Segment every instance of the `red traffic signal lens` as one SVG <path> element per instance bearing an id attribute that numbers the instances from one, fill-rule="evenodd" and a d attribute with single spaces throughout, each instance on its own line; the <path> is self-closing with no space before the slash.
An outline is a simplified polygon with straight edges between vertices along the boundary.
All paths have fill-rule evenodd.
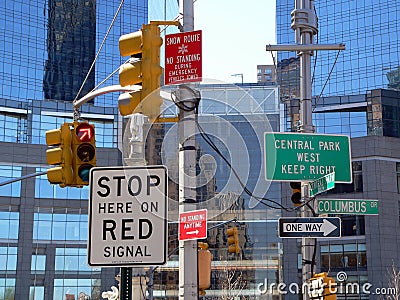
<path id="1" fill-rule="evenodd" d="M 95 134 L 94 127 L 91 125 L 87 123 L 80 123 L 76 128 L 76 135 L 81 142 L 89 142 L 91 141 Z"/>

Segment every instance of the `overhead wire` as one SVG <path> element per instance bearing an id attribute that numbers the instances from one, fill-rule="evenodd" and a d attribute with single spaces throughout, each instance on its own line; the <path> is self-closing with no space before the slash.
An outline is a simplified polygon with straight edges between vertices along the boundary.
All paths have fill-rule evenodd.
<path id="1" fill-rule="evenodd" d="M 208 135 L 203 129 L 196 118 L 195 122 L 201 136 L 208 145 L 221 157 L 232 171 L 232 172 L 238 181 L 244 192 L 251 197 L 257 200 L 262 204 L 270 208 L 275 209 L 283 209 L 289 212 L 292 212 L 298 210 L 304 206 L 309 204 L 315 198 L 310 198 L 300 205 L 294 208 L 289 208 L 284 206 L 280 203 L 271 199 L 264 197 L 258 196 L 253 194 L 242 181 L 240 177 L 229 161 L 222 153 Z M 171 91 L 171 99 L 176 106 L 181 109 L 185 111 L 191 111 L 195 110 L 197 112 L 200 101 L 200 96 L 193 91 L 190 87 L 185 85 L 180 86 L 184 88 L 193 92 L 194 97 L 196 100 L 193 106 L 188 106 L 181 101 L 177 101 L 177 91 Z M 264 202 L 266 201 L 271 203 L 274 205 Z"/>
<path id="2" fill-rule="evenodd" d="M 324 90 L 327 84 L 330 79 L 331 75 L 336 64 L 338 59 L 341 52 L 341 50 L 338 50 L 335 60 L 331 68 L 327 78 L 321 90 L 320 94 L 317 98 L 315 104 L 315 105 L 312 112 L 314 112 L 317 107 L 319 101 L 322 96 Z"/>
<path id="3" fill-rule="evenodd" d="M 295 209 L 288 208 L 277 202 L 271 199 L 254 195 L 246 186 L 242 181 L 236 171 L 233 167 L 229 161 L 221 152 L 208 135 L 204 131 L 200 124 L 199 124 L 197 120 L 196 121 L 195 120 L 197 128 L 198 127 L 200 135 L 213 150 L 221 157 L 232 171 L 234 175 L 238 181 L 244 192 L 251 197 L 252 197 L 260 201 L 265 205 L 271 208 L 276 209 L 283 209 L 287 211 L 292 211 Z M 276 207 L 264 202 L 264 201 L 268 201 L 278 206 L 279 207 Z"/>
<path id="4" fill-rule="evenodd" d="M 83 82 L 74 100 L 74 102 L 77 100 L 85 84 L 89 77 L 90 73 L 91 73 L 98 58 L 102 49 L 109 34 L 121 9 L 124 2 L 124 0 L 121 0 L 121 1 L 117 10 L 106 33 L 98 50 L 90 68 L 89 69 Z"/>

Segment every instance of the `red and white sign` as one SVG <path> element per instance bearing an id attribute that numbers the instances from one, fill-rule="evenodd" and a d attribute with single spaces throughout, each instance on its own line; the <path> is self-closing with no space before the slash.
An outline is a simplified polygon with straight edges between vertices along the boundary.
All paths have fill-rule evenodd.
<path id="1" fill-rule="evenodd" d="M 165 85 L 201 81 L 202 75 L 202 30 L 166 35 L 165 40 Z"/>
<path id="2" fill-rule="evenodd" d="M 187 240 L 202 239 L 207 238 L 207 209 L 203 209 L 201 210 L 192 211 L 184 212 L 179 214 L 179 240 Z"/>

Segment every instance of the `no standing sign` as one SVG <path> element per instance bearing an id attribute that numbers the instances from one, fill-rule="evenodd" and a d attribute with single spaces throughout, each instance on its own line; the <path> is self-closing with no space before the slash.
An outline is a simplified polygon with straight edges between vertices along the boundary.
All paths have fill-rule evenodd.
<path id="1" fill-rule="evenodd" d="M 167 35 L 165 39 L 165 85 L 201 81 L 202 73 L 202 31 L 194 31 L 192 32 L 187 32 Z"/>
<path id="2" fill-rule="evenodd" d="M 163 166 L 146 166 L 144 167 L 102 167 L 92 168 L 90 174 L 89 219 L 88 264 L 92 266 L 110 267 L 119 266 L 154 265 L 166 264 L 167 223 L 167 169 Z"/>

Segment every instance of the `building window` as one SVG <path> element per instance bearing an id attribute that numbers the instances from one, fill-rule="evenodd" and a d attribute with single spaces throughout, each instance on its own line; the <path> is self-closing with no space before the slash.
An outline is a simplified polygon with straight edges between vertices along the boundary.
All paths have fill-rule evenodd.
<path id="1" fill-rule="evenodd" d="M 70 122 L 70 118 L 44 115 L 33 115 L 32 130 L 32 143 L 37 144 L 46 144 L 45 137 L 48 130 L 60 128 L 62 124 L 66 122 Z M 95 128 L 96 144 L 97 147 L 112 148 L 117 146 L 117 123 L 112 120 L 106 120 L 90 119 L 88 123 L 94 124 Z"/>
<path id="2" fill-rule="evenodd" d="M 342 217 L 341 215 L 342 231 L 342 236 L 354 236 L 365 235 L 365 221 L 364 216 L 349 216 L 343 215 Z"/>
<path id="3" fill-rule="evenodd" d="M 44 300 L 44 286 L 31 286 L 30 289 L 30 293 L 29 300 Z"/>
<path id="4" fill-rule="evenodd" d="M 0 116 L 0 141 L 5 142 L 23 143 L 27 143 L 27 120 L 26 115 L 6 114 L 2 113 Z"/>
<path id="5" fill-rule="evenodd" d="M 0 299 L 8 300 L 12 300 L 15 299 L 15 281 L 17 281 L 13 278 L 0 278 Z"/>
<path id="6" fill-rule="evenodd" d="M 95 269 L 91 268 L 87 265 L 87 248 L 56 248 L 55 269 L 56 273 L 62 273 L 62 274 L 70 272 L 74 273 L 79 272 L 85 272 L 100 271 L 100 267 Z"/>
<path id="7" fill-rule="evenodd" d="M 351 183 L 339 183 L 335 184 L 335 188 L 328 191 L 326 192 L 329 194 L 352 193 L 357 192 L 363 192 L 363 187 L 362 166 L 362 162 L 360 161 L 354 161 L 353 163 L 352 161 L 353 182 Z"/>
<path id="8" fill-rule="evenodd" d="M 83 214 L 70 214 L 34 213 L 34 219 L 33 238 L 34 240 L 71 241 L 86 241 L 88 236 L 88 219 L 87 215 Z"/>
<path id="9" fill-rule="evenodd" d="M 68 187 L 62 188 L 58 185 L 50 184 L 47 178 L 47 174 L 41 176 L 37 176 L 35 180 L 35 198 L 60 199 L 69 199 L 84 200 L 88 200 L 89 196 L 88 194 L 89 188 L 87 185 L 82 188 Z M 47 169 L 41 168 L 37 168 L 35 172 L 41 172 Z"/>
<path id="10" fill-rule="evenodd" d="M 46 255 L 32 255 L 31 266 L 31 272 L 37 274 L 43 274 L 45 273 L 46 259 Z"/>
<path id="11" fill-rule="evenodd" d="M 350 244 L 334 244 L 321 245 L 321 271 L 325 271 L 337 269 L 344 270 L 353 270 L 362 269 L 367 267 L 366 247 L 365 243 L 354 243 Z"/>
<path id="12" fill-rule="evenodd" d="M 54 292 L 53 299 L 79 299 L 79 294 L 84 293 L 91 297 L 88 299 L 100 299 L 101 291 L 101 279 L 54 279 Z"/>
<path id="13" fill-rule="evenodd" d="M 0 165 L 0 182 L 3 182 L 8 180 L 17 178 L 21 177 L 22 171 L 22 167 L 18 166 Z M 21 189 L 21 181 L 18 181 L 13 183 L 4 185 L 0 187 L 0 195 L 3 196 L 16 197 L 20 197 Z"/>
<path id="14" fill-rule="evenodd" d="M 17 261 L 17 247 L 0 247 L 0 271 L 4 271 L 8 272 L 12 271 L 14 272 L 16 271 Z M 2 299 L 1 296 L 1 291 L 0 294 L 0 299 Z"/>
<path id="15" fill-rule="evenodd" d="M 17 212 L 4 211 L 0 211 L 0 239 L 4 239 L 8 240 L 13 239 L 17 240 L 18 238 L 19 222 L 19 213 Z"/>

